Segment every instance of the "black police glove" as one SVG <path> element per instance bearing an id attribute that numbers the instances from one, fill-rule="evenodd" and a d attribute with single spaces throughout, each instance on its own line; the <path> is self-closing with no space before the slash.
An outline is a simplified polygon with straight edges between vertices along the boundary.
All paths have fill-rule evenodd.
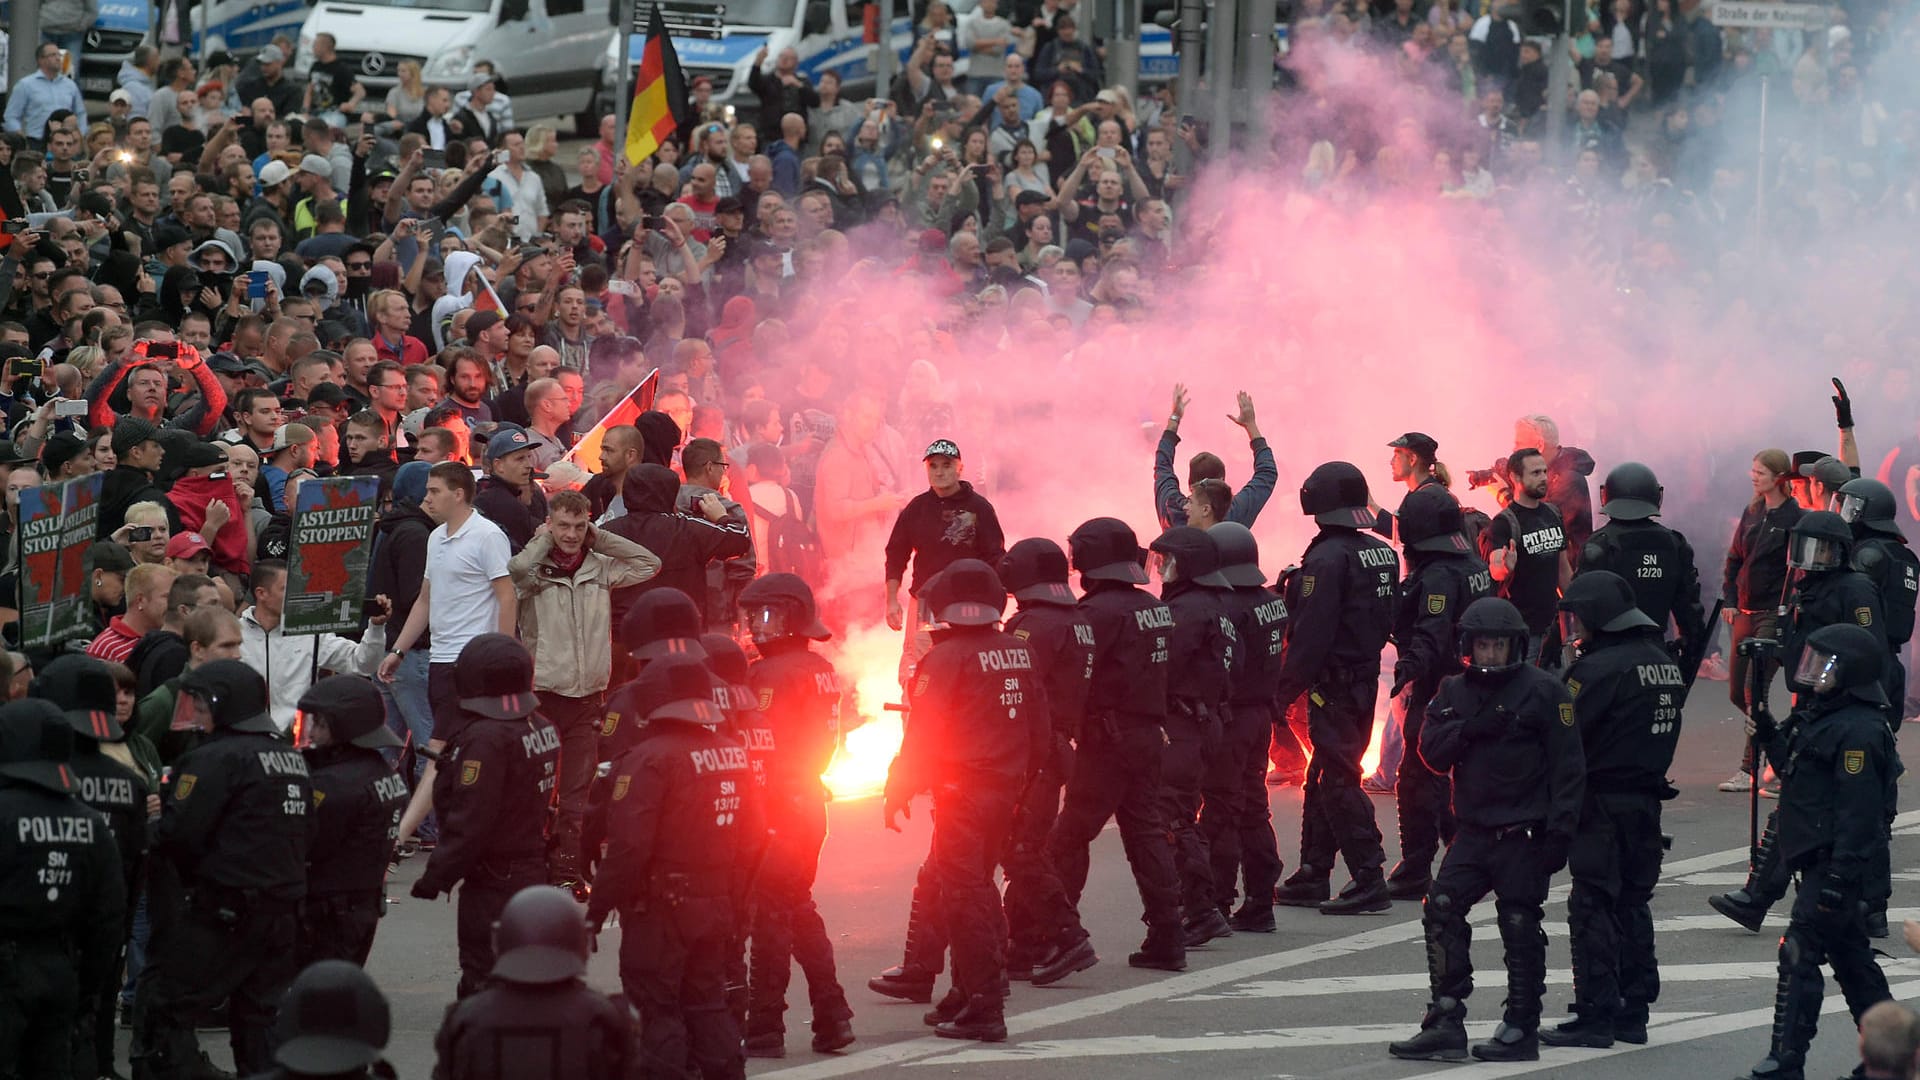
<path id="1" fill-rule="evenodd" d="M 1396 664 L 1389 698 L 1398 698 L 1401 694 L 1414 680 L 1410 665 Z"/>
<path id="2" fill-rule="evenodd" d="M 1851 405 L 1851 400 L 1842 381 L 1837 377 L 1830 379 L 1836 392 L 1830 399 L 1834 406 L 1837 427 L 1842 430 L 1849 430 L 1855 426 Z"/>
<path id="3" fill-rule="evenodd" d="M 1540 865 L 1545 872 L 1551 875 L 1566 866 L 1572 842 L 1572 836 L 1563 833 L 1550 831 L 1538 834 L 1535 840 Z"/>
<path id="4" fill-rule="evenodd" d="M 1055 738 L 1051 763 L 1051 771 L 1060 782 L 1065 783 L 1071 780 L 1075 768 L 1076 749 L 1072 741 L 1065 736 L 1056 734 Z"/>
<path id="5" fill-rule="evenodd" d="M 1757 705 L 1751 711 L 1748 726 L 1750 735 L 1759 743 L 1764 745 L 1772 742 L 1777 732 L 1777 722 L 1766 705 Z"/>
<path id="6" fill-rule="evenodd" d="M 1823 915 L 1830 917 L 1853 913 L 1854 907 L 1851 898 L 1851 890 L 1846 887 L 1845 883 L 1829 877 L 1822 882 L 1818 895 L 1817 904 L 1818 911 Z"/>
<path id="7" fill-rule="evenodd" d="M 424 878 L 415 882 L 410 889 L 410 894 L 414 897 L 427 900 L 437 899 L 440 891 Z"/>
<path id="8" fill-rule="evenodd" d="M 883 818 L 885 828 L 898 833 L 902 831 L 896 818 L 901 816 L 911 820 L 911 796 L 888 790 L 883 794 Z"/>
<path id="9" fill-rule="evenodd" d="M 1484 710 L 1473 715 L 1464 722 L 1462 731 L 1467 738 L 1478 741 L 1496 738 L 1505 733 L 1509 726 L 1509 715 L 1505 709 L 1497 707 L 1491 710 Z"/>

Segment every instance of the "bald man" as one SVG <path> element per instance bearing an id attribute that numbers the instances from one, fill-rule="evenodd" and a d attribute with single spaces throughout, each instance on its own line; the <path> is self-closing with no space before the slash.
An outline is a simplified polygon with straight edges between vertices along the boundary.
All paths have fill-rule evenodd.
<path id="1" fill-rule="evenodd" d="M 1862 1076 L 1871 1080 L 1913 1080 L 1920 1071 L 1920 1016 L 1904 1005 L 1890 1000 L 1873 1005 L 1860 1019 L 1859 1039 Z"/>

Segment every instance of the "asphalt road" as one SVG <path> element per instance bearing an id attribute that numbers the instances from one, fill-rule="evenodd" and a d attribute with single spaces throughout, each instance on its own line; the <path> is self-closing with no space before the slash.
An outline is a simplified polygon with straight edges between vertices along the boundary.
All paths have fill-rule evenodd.
<path id="1" fill-rule="evenodd" d="M 877 799 L 835 803 L 816 897 L 834 942 L 860 1040 L 844 1055 L 817 1056 L 808 1049 L 803 978 L 796 972 L 787 1059 L 751 1063 L 754 1076 L 806 1080 L 908 1069 L 928 1075 L 1160 1078 L 1192 1068 L 1220 1077 L 1405 1077 L 1443 1067 L 1391 1060 L 1385 1043 L 1415 1031 L 1427 995 L 1418 904 L 1399 903 L 1386 915 L 1334 919 L 1309 910 L 1280 909 L 1277 934 L 1236 936 L 1189 953 L 1190 967 L 1181 974 L 1135 971 L 1124 962 L 1141 937 L 1138 901 L 1113 829 L 1097 842 L 1083 916 L 1103 959 L 1092 969 L 1049 989 L 1016 984 L 1008 1005 L 1009 1043 L 984 1045 L 934 1039 L 919 1020 L 924 1007 L 885 1000 L 864 989 L 867 976 L 898 961 L 910 886 L 929 837 L 925 813 L 915 815 L 902 836 L 883 831 Z M 1689 708 L 1673 776 L 1683 795 L 1667 805 L 1665 828 L 1675 839 L 1654 904 L 1664 991 L 1653 1012 L 1650 1044 L 1605 1050 L 1544 1049 L 1537 1064 L 1446 1066 L 1449 1078 L 1510 1076 L 1683 1078 L 1736 1077 L 1765 1053 L 1773 997 L 1778 914 L 1763 935 L 1749 934 L 1709 910 L 1706 896 L 1740 884 L 1746 859 L 1747 798 L 1713 790 L 1736 760 L 1740 731 L 1724 701 L 1725 684 L 1703 681 Z M 392 1000 L 394 1025 L 389 1057 L 403 1078 L 430 1075 L 434 1033 L 456 982 L 453 906 L 408 899 L 407 890 L 424 865 L 417 859 L 402 864 L 389 886 L 392 901 L 368 967 Z M 1920 917 L 1920 809 L 1901 815 L 1894 840 L 1895 932 L 1882 962 L 1897 998 L 1920 1002 L 1920 963 L 1899 942 L 1898 919 Z M 1490 901 L 1475 910 L 1475 961 L 1487 976 L 1469 1003 L 1469 1033 L 1480 1038 L 1497 1021 L 1504 980 Z M 1829 985 L 1828 1010 L 1810 1062 L 1812 1076 L 1841 1076 L 1855 1061 L 1855 1037 L 1835 986 Z M 1548 904 L 1550 1020 L 1570 1001 L 1563 874 Z M 1291 866 L 1298 854 L 1298 788 L 1272 792 L 1283 855 Z M 618 930 L 610 929 L 592 962 L 590 982 L 605 991 L 617 990 Z M 1396 857 L 1392 798 L 1374 797 L 1391 858 Z M 202 1035 L 217 1059 L 227 1057 L 221 1032 Z M 1909 738 L 1907 764 L 1920 765 Z"/>

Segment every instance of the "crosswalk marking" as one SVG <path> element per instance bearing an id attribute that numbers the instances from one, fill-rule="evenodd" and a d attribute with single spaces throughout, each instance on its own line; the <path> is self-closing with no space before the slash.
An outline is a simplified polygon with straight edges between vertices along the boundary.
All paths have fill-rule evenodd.
<path id="1" fill-rule="evenodd" d="M 1399 993 L 1420 994 L 1428 991 L 1428 976 L 1424 971 L 1397 973 L 1280 980 L 1254 980 L 1211 992 L 1188 995 L 1171 999 L 1177 1003 L 1256 999 L 1315 998 L 1333 995 L 1365 993 Z M 1750 980 L 1774 980 L 1777 975 L 1777 961 L 1770 959 L 1763 961 L 1659 965 L 1661 984 L 1696 983 Z M 1881 960 L 1881 968 L 1890 977 L 1920 977 L 1920 959 Z M 1572 985 L 1571 971 L 1557 968 L 1549 970 L 1546 981 L 1549 986 Z"/>

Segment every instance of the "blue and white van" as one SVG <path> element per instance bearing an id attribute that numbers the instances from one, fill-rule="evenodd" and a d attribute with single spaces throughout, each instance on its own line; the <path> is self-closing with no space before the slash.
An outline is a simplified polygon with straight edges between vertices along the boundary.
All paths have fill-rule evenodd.
<path id="1" fill-rule="evenodd" d="M 228 51 L 242 58 L 248 57 L 270 43 L 277 34 L 295 38 L 308 16 L 308 0 L 204 0 L 192 8 L 190 18 L 193 35 L 193 54 L 197 59 L 215 51 Z"/>

